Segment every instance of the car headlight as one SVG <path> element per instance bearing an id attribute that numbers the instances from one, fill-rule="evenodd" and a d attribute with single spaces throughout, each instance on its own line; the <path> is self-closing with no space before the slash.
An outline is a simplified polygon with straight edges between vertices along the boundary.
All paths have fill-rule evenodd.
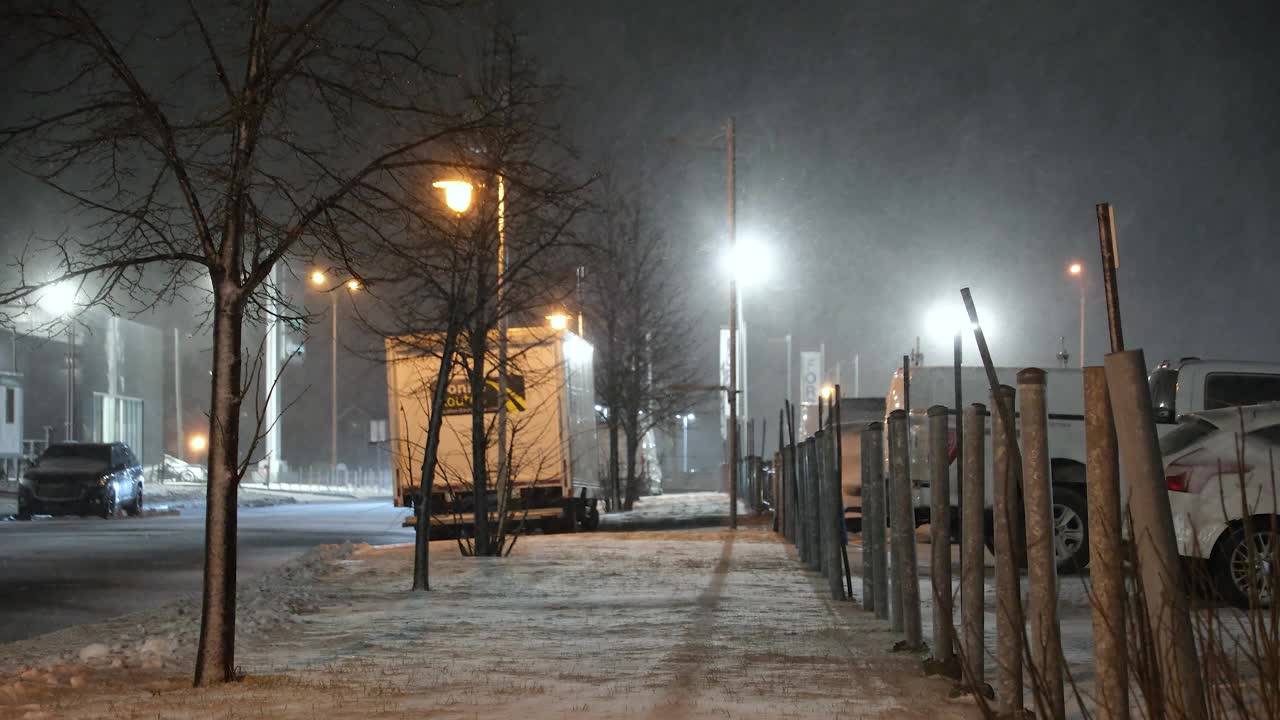
<path id="1" fill-rule="evenodd" d="M 99 486 L 105 486 L 111 483 L 113 479 L 113 474 L 106 474 L 99 478 Z"/>

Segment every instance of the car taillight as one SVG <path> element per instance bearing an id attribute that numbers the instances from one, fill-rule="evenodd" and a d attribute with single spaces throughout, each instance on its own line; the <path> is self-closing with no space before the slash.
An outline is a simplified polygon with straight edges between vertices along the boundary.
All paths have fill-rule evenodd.
<path id="1" fill-rule="evenodd" d="M 1188 470 L 1180 473 L 1166 475 L 1166 482 L 1169 491 L 1178 492 L 1189 492 L 1189 482 L 1192 471 Z"/>

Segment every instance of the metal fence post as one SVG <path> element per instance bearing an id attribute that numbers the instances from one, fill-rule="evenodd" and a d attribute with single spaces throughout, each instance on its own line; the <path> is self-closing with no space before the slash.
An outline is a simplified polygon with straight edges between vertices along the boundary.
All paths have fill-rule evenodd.
<path id="1" fill-rule="evenodd" d="M 1032 678 L 1038 707 L 1044 703 L 1040 714 L 1059 720 L 1066 716 L 1062 666 L 1061 631 L 1057 612 L 1058 596 L 1048 438 L 1045 371 L 1037 368 L 1026 368 L 1017 374 L 1022 433 L 1022 470 L 1027 541 L 1031 643 Z"/>
<path id="2" fill-rule="evenodd" d="M 993 451 L 994 493 L 993 500 L 996 572 L 997 670 L 997 702 L 999 714 L 1009 716 L 1023 713 L 1023 638 L 1024 622 L 1020 595 L 1018 558 L 1014 542 L 1017 489 L 1013 473 L 1014 458 L 1018 455 L 1013 451 L 1014 429 L 1010 424 L 1014 416 L 1014 389 L 1006 385 L 996 387 L 992 442 Z"/>
<path id="3" fill-rule="evenodd" d="M 910 651 L 919 650 L 922 646 L 920 604 L 914 530 L 914 519 L 910 479 L 907 474 L 907 452 L 908 414 L 903 410 L 895 410 L 890 415 L 890 453 L 893 477 L 892 498 L 892 545 L 893 559 L 898 570 L 895 576 L 900 587 L 902 625 L 906 639 L 899 648 Z"/>
<path id="4" fill-rule="evenodd" d="M 1087 486 L 1090 574 L 1092 588 L 1095 672 L 1098 699 L 1097 716 L 1100 720 L 1129 720 L 1126 641 L 1126 613 L 1120 492 L 1116 434 L 1108 393 L 1105 369 L 1101 367 L 1088 367 L 1083 370 Z"/>
<path id="5" fill-rule="evenodd" d="M 1146 618 L 1155 645 L 1153 649 L 1173 716 L 1196 720 L 1206 717 L 1206 709 L 1181 562 L 1178 555 L 1162 458 L 1157 444 L 1144 355 L 1141 349 L 1108 354 L 1105 359 L 1106 381 L 1114 415 L 1119 457 L 1126 474 L 1137 574 L 1144 599 Z"/>
<path id="6" fill-rule="evenodd" d="M 936 664 L 935 671 L 948 676 L 958 675 L 955 665 L 952 590 L 952 570 L 950 540 L 950 473 L 948 453 L 948 407 L 935 405 L 928 409 L 928 436 L 930 459 L 930 495 L 931 505 L 930 524 L 931 580 L 933 599 L 933 659 Z"/>
<path id="7" fill-rule="evenodd" d="M 980 687 L 984 682 L 985 631 L 984 608 L 984 583 L 985 551 L 984 546 L 985 514 L 985 406 L 976 402 L 964 410 L 963 492 L 961 528 L 962 579 L 961 588 L 966 673 L 963 679 L 975 687 Z"/>
<path id="8" fill-rule="evenodd" d="M 862 479 L 862 520 L 864 591 L 867 575 L 871 578 L 870 599 L 870 607 L 879 619 L 889 619 L 889 613 L 886 541 L 885 491 L 883 465 L 883 424 L 873 421 L 863 430 L 861 447 L 863 472 Z M 868 603 L 864 596 L 864 607 Z"/>
<path id="9" fill-rule="evenodd" d="M 823 569 L 821 508 L 818 487 L 820 469 L 819 468 L 818 438 L 814 436 L 806 442 L 809 468 L 808 477 L 808 505 L 809 515 L 808 519 L 810 558 L 810 564 L 813 569 L 819 572 Z"/>
<path id="10" fill-rule="evenodd" d="M 844 600 L 844 566 L 841 553 L 843 515 L 841 499 L 840 474 L 838 463 L 837 449 L 838 429 L 834 425 L 828 434 L 826 452 L 827 459 L 826 488 L 823 505 L 827 508 L 824 514 L 824 524 L 828 526 L 830 538 L 827 557 L 829 587 L 833 600 Z"/>
<path id="11" fill-rule="evenodd" d="M 826 466 L 827 456 L 825 450 L 827 438 L 827 432 L 820 430 L 814 435 L 814 455 L 815 465 L 814 482 L 815 516 L 817 532 L 817 570 L 824 575 L 829 575 L 829 557 L 828 550 L 830 537 L 830 529 L 826 520 L 826 485 L 828 470 Z"/>

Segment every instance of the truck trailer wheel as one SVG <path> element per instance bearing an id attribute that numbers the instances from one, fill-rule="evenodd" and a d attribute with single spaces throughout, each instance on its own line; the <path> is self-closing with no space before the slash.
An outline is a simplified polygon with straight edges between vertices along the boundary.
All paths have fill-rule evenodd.
<path id="1" fill-rule="evenodd" d="M 599 528 L 600 516 L 598 508 L 595 503 L 592 503 L 586 508 L 582 522 L 582 528 L 586 531 L 593 531 Z"/>

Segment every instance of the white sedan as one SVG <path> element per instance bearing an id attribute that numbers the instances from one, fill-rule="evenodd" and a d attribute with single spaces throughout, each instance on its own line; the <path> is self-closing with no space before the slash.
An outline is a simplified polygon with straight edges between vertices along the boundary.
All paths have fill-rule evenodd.
<path id="1" fill-rule="evenodd" d="M 1182 556 L 1207 560 L 1215 587 L 1223 598 L 1237 605 L 1263 607 L 1271 605 L 1277 586 L 1280 550 L 1276 535 L 1280 520 L 1277 514 L 1277 463 L 1280 459 L 1280 403 L 1215 410 L 1183 416 L 1178 427 L 1160 439 L 1179 552 Z"/>

